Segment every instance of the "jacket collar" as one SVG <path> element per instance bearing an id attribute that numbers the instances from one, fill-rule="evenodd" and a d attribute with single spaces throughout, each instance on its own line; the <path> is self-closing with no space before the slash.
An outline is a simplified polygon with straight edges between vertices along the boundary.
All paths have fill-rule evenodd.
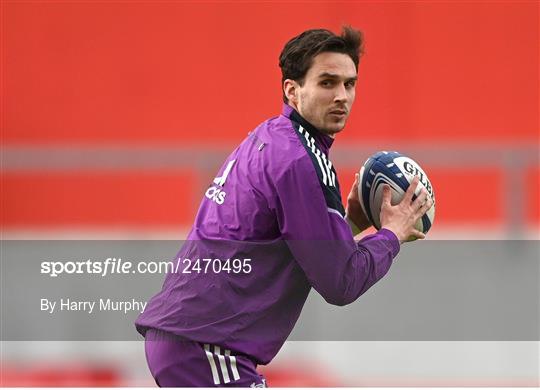
<path id="1" fill-rule="evenodd" d="M 303 127 L 315 140 L 318 143 L 319 149 L 327 155 L 328 155 L 330 147 L 331 147 L 335 139 L 323 133 L 310 123 L 301 116 L 295 109 L 284 102 L 282 110 L 282 115 L 288 118 L 292 121 L 297 123 Z"/>

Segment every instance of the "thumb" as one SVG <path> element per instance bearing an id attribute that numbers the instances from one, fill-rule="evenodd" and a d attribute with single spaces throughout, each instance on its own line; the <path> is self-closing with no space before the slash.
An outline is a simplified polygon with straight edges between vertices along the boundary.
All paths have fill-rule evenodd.
<path id="1" fill-rule="evenodd" d="M 385 184 L 383 186 L 382 200 L 382 204 L 386 206 L 391 206 L 391 190 L 389 185 Z"/>
<path id="2" fill-rule="evenodd" d="M 357 172 L 355 175 L 355 179 L 351 189 L 351 191 L 356 189 L 358 186 L 358 182 L 359 176 Z"/>
<path id="3" fill-rule="evenodd" d="M 355 174 L 355 179 L 354 183 L 353 183 L 349 194 L 347 198 L 348 202 L 353 201 L 359 201 L 359 196 L 358 192 L 359 190 L 358 185 L 358 181 L 359 175 L 357 174 Z"/>

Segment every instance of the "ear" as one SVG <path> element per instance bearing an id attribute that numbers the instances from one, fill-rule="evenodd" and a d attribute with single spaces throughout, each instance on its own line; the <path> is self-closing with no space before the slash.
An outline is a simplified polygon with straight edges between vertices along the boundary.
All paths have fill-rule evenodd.
<path id="1" fill-rule="evenodd" d="M 298 96 L 297 98 L 298 90 L 298 85 L 296 81 L 289 79 L 285 79 L 283 85 L 283 91 L 289 102 L 296 106 L 298 102 Z"/>

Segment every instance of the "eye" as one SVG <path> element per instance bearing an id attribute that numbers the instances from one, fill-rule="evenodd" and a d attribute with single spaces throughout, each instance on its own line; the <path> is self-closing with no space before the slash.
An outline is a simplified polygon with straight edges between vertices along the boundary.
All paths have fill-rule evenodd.
<path id="1" fill-rule="evenodd" d="M 345 86 L 348 88 L 354 88 L 355 86 L 355 82 L 356 84 L 355 80 L 352 80 L 347 82 L 346 81 Z"/>
<path id="2" fill-rule="evenodd" d="M 324 87 L 331 87 L 333 83 L 331 80 L 324 80 L 322 81 L 321 81 L 320 85 Z"/>

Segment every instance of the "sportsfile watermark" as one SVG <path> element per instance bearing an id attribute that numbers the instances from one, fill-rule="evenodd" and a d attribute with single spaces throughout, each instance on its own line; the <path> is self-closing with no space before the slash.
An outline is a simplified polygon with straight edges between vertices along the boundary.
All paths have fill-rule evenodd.
<path id="1" fill-rule="evenodd" d="M 183 302 L 196 301 L 196 314 L 201 321 L 231 321 L 239 324 L 260 308 L 274 308 L 278 316 L 297 302 L 286 298 L 307 292 L 311 277 L 310 266 L 314 261 L 324 268 L 319 280 L 325 282 L 338 261 L 345 258 L 350 248 L 339 243 L 324 241 L 306 241 L 259 243 L 231 241 L 137 241 L 93 240 L 41 241 L 5 240 L 1 242 L 0 299 L 2 341 L 33 340 L 64 340 L 125 341 L 142 339 L 133 326 L 137 317 L 155 307 L 152 300 L 160 294 L 158 311 L 183 312 Z M 403 245 L 386 275 L 355 301 L 343 307 L 331 306 L 324 298 L 324 286 L 314 281 L 299 319 L 288 339 L 299 341 L 494 341 L 540 341 L 540 241 L 434 241 L 426 240 Z M 358 273 L 379 271 L 349 259 L 342 278 L 335 283 L 345 285 Z M 310 255 L 301 261 L 294 260 L 292 252 L 306 249 Z M 223 294 L 233 294 L 235 306 L 224 304 Z M 167 299 L 173 290 L 181 299 Z M 264 318 L 272 325 L 273 316 Z"/>
<path id="2" fill-rule="evenodd" d="M 248 274 L 252 272 L 252 258 L 228 258 L 224 259 L 214 258 L 198 258 L 194 259 L 184 258 L 178 258 L 174 261 L 137 261 L 135 262 L 114 257 L 109 257 L 104 260 L 91 260 L 93 259 L 70 261 L 42 261 L 40 265 L 40 273 L 52 277 L 56 277 L 64 275 L 93 275 L 104 277 L 111 275 L 154 274 L 180 273 L 187 274 L 195 273 L 202 274 L 212 273 L 217 274 L 221 273 L 236 274 Z"/>

